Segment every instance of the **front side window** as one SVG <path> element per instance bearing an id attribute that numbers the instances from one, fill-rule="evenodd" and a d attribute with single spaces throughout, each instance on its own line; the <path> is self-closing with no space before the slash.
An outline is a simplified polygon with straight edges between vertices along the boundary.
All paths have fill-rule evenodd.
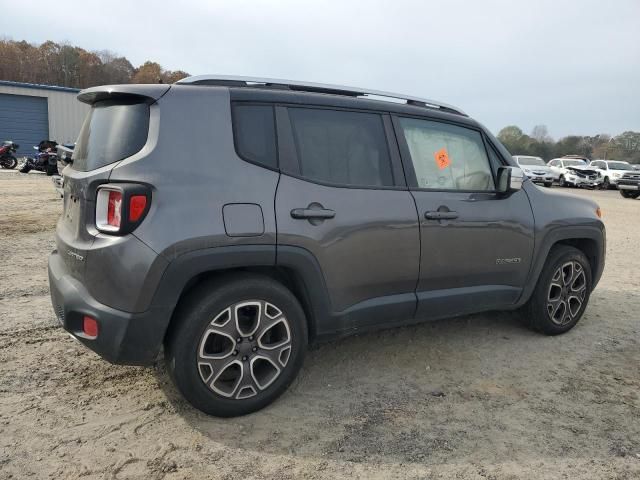
<path id="1" fill-rule="evenodd" d="M 377 114 L 309 108 L 288 108 L 301 174 L 305 178 L 338 185 L 353 186 L 394 186 L 388 147 L 381 116 Z"/>
<path id="2" fill-rule="evenodd" d="M 131 156 L 141 150 L 147 141 L 149 126 L 150 107 L 147 103 L 112 100 L 97 102 L 93 104 L 82 126 L 73 155 L 73 168 L 80 171 L 90 171 Z"/>
<path id="3" fill-rule="evenodd" d="M 410 118 L 400 118 L 400 125 L 407 144 L 419 188 L 430 189 L 441 189 L 483 191 L 495 190 L 495 184 L 489 161 L 481 134 L 477 131 L 453 125 L 426 120 Z"/>
<path id="4" fill-rule="evenodd" d="M 276 140 L 273 107 L 269 105 L 251 105 L 235 104 L 233 108 L 233 126 L 237 153 L 246 160 L 271 168 L 277 168 Z"/>

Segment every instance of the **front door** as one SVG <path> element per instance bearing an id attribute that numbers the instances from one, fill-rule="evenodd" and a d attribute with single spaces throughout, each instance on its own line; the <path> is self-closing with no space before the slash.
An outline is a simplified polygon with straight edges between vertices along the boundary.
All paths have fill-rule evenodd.
<path id="1" fill-rule="evenodd" d="M 436 318 L 504 307 L 515 303 L 525 283 L 531 263 L 534 235 L 534 219 L 526 192 L 522 190 L 509 194 L 500 194 L 495 191 L 495 171 L 502 162 L 497 152 L 488 144 L 481 131 L 473 127 L 440 122 L 418 118 L 399 117 L 394 120 L 411 191 L 415 199 L 420 219 L 421 245 L 420 277 L 417 288 L 418 305 L 417 317 Z"/>
<path id="2" fill-rule="evenodd" d="M 320 108 L 278 107 L 278 135 L 282 174 L 277 189 L 276 202 L 278 257 L 282 258 L 288 247 L 300 247 L 312 255 L 321 270 L 330 302 L 329 318 L 319 319 L 318 331 L 344 330 L 409 319 L 413 317 L 416 305 L 415 288 L 418 278 L 419 258 L 419 229 L 414 201 L 406 186 L 396 148 L 394 156 L 386 136 L 392 129 L 389 118 L 379 114 Z"/>

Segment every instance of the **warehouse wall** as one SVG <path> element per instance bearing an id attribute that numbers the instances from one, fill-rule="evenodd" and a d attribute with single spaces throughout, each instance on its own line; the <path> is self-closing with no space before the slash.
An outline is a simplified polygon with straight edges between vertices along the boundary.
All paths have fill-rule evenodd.
<path id="1" fill-rule="evenodd" d="M 86 114 L 89 110 L 89 106 L 80 102 L 76 98 L 77 92 L 69 91 L 12 86 L 0 85 L 0 93 L 30 96 L 46 97 L 48 99 L 49 127 L 49 138 L 60 143 L 75 143 Z"/>

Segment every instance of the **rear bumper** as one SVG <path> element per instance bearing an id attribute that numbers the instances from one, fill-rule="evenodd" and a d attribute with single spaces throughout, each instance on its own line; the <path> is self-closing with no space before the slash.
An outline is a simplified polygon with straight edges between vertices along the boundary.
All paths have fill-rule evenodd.
<path id="1" fill-rule="evenodd" d="M 147 311 L 140 313 L 130 313 L 115 309 L 100 303 L 91 296 L 81 282 L 70 275 L 64 262 L 56 250 L 49 256 L 48 269 L 50 290 L 53 307 L 56 315 L 64 329 L 93 351 L 112 363 L 134 365 L 148 365 L 154 363 L 160 352 L 165 328 L 157 328 L 171 313 L 168 309 L 151 306 Z M 89 315 L 97 320 L 99 327 L 99 334 L 95 339 L 87 338 L 82 331 L 83 315 Z"/>

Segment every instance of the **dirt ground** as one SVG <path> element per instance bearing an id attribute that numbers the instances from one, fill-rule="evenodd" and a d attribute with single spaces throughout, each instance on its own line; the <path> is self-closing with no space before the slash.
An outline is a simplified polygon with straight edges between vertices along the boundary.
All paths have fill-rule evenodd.
<path id="1" fill-rule="evenodd" d="M 49 300 L 46 272 L 47 255 L 54 246 L 53 231 L 62 204 L 44 175 L 1 172 L 0 179 L 0 479 L 47 478 L 65 479 L 316 478 L 447 478 L 504 479 L 527 478 L 640 478 L 640 250 L 640 201 L 623 199 L 616 191 L 571 191 L 597 200 L 604 211 L 608 237 L 607 268 L 582 321 L 568 334 L 557 337 L 539 336 L 520 325 L 517 313 L 492 313 L 369 334 L 311 348 L 298 381 L 275 404 L 251 416 L 224 420 L 208 417 L 194 410 L 177 395 L 162 369 L 112 366 L 70 338 L 56 323 Z"/>

